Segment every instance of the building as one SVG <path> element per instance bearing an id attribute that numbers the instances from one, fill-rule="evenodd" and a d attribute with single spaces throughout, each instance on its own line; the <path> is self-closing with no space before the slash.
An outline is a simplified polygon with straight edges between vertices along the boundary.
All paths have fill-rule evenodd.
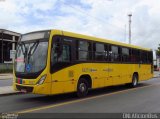
<path id="1" fill-rule="evenodd" d="M 16 32 L 11 31 L 4 29 L 0 29 L 0 63 L 5 63 L 12 62 L 12 59 L 10 59 L 10 50 L 15 50 L 16 48 L 17 43 L 21 34 Z"/>

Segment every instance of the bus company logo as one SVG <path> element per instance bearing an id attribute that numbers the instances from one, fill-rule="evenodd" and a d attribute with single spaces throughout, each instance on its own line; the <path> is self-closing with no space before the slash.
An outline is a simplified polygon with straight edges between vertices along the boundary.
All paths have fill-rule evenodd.
<path id="1" fill-rule="evenodd" d="M 93 68 L 89 70 L 92 72 L 96 72 L 97 70 L 98 69 L 93 69 Z"/>
<path id="2" fill-rule="evenodd" d="M 97 70 L 98 69 L 88 68 L 82 68 L 82 72 L 96 72 Z"/>
<path id="3" fill-rule="evenodd" d="M 82 68 L 82 72 L 89 72 L 89 68 Z"/>
<path id="4" fill-rule="evenodd" d="M 113 72 L 113 69 L 109 68 L 105 69 L 103 69 L 103 71 L 108 72 Z"/>

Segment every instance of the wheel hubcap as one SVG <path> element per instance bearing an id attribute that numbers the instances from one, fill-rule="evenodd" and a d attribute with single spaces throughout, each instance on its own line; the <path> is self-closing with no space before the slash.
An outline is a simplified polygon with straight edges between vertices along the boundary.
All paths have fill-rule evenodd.
<path id="1" fill-rule="evenodd" d="M 85 92 L 86 88 L 86 85 L 83 83 L 81 83 L 80 86 L 80 90 L 81 92 Z"/>
<path id="2" fill-rule="evenodd" d="M 135 78 L 133 84 L 135 87 L 137 84 L 137 78 Z"/>

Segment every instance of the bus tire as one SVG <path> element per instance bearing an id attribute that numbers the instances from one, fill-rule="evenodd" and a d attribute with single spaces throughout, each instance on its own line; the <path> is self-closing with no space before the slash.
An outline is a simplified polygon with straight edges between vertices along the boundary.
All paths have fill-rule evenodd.
<path id="1" fill-rule="evenodd" d="M 132 79 L 132 83 L 129 85 L 134 88 L 135 87 L 137 87 L 138 83 L 138 76 L 135 74 L 133 74 Z"/>
<path id="2" fill-rule="evenodd" d="M 80 78 L 77 85 L 77 96 L 80 97 L 85 97 L 88 93 L 89 86 L 87 80 L 84 78 Z"/>

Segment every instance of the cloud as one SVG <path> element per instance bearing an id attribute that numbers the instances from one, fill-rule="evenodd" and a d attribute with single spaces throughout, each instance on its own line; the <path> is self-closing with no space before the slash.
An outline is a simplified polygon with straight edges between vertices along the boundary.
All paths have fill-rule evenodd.
<path id="1" fill-rule="evenodd" d="M 54 8 L 55 4 L 56 4 L 57 0 L 48 0 L 44 2 L 43 0 L 31 0 L 33 1 L 27 0 L 23 0 L 23 2 L 20 1 L 22 0 L 6 0 L 0 2 L 0 10 L 1 8 L 0 16 L 4 16 L 0 18 L 0 27 L 16 31 L 21 33 L 30 32 L 28 31 L 38 30 L 37 28 L 43 29 L 44 25 L 48 25 L 46 24 L 47 22 L 45 21 L 49 21 L 51 19 L 51 15 L 50 10 L 54 10 L 51 8 Z"/>
<path id="2" fill-rule="evenodd" d="M 132 17 L 132 44 L 149 48 L 156 49 L 158 45 L 160 36 L 159 32 L 160 30 L 160 18 L 159 14 L 160 8 L 159 9 L 160 0 L 131 0 L 133 1 L 125 0 L 45 0 L 47 1 L 41 0 L 6 0 L 0 3 L 0 10 L 1 8 L 0 16 L 4 16 L 0 18 L 0 27 L 19 32 L 23 33 L 36 30 L 49 29 L 56 28 L 74 32 L 81 33 L 88 35 L 93 35 L 97 37 L 100 37 L 128 43 L 128 13 L 132 12 L 133 16 Z"/>

